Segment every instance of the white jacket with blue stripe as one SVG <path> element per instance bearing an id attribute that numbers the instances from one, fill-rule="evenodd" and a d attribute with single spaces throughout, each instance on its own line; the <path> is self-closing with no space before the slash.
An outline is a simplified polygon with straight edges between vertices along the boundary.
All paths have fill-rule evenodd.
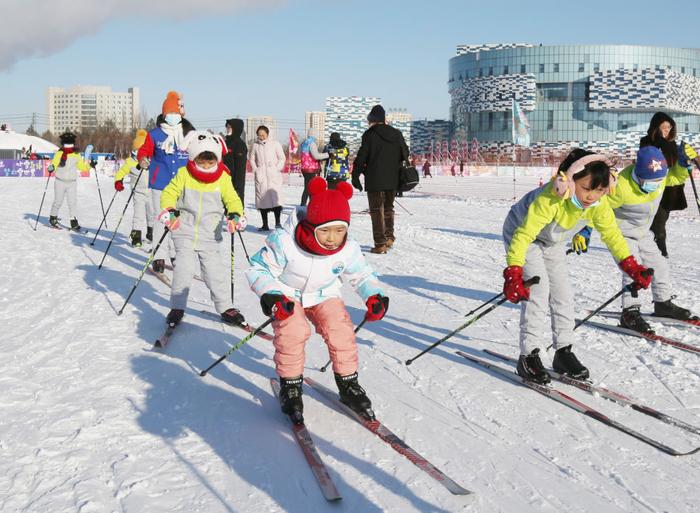
<path id="1" fill-rule="evenodd" d="M 306 308 L 319 304 L 332 297 L 341 297 L 342 282 L 348 282 L 365 301 L 371 296 L 377 294 L 385 295 L 379 285 L 376 275 L 365 259 L 357 242 L 348 237 L 344 247 L 336 254 L 325 256 L 311 254 L 300 248 L 294 239 L 294 230 L 298 222 L 305 215 L 306 207 L 298 207 L 287 219 L 283 228 L 277 229 L 268 236 L 264 246 L 251 259 L 251 268 L 245 273 L 252 290 L 259 296 L 268 293 L 281 293 L 300 302 Z"/>

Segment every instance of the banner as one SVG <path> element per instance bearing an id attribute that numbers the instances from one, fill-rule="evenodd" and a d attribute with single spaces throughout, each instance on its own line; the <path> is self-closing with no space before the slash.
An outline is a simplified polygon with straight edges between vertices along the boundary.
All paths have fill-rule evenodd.
<path id="1" fill-rule="evenodd" d="M 518 146 L 529 147 L 530 145 L 530 135 L 529 131 L 530 127 L 529 122 L 524 112 L 520 107 L 517 101 L 513 97 L 512 104 L 512 136 L 513 144 Z"/>
<path id="2" fill-rule="evenodd" d="M 293 129 L 289 128 L 289 143 L 288 154 L 289 152 L 287 163 L 288 168 L 288 172 L 301 172 L 301 159 L 299 151 L 300 150 L 298 138 Z"/>

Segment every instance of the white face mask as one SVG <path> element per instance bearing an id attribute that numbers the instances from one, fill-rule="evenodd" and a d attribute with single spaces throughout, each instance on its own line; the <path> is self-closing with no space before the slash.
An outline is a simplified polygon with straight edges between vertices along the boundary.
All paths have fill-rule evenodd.
<path id="1" fill-rule="evenodd" d="M 182 116 L 180 114 L 174 113 L 170 113 L 165 115 L 165 120 L 167 124 L 171 126 L 175 126 L 179 124 L 182 120 Z"/>

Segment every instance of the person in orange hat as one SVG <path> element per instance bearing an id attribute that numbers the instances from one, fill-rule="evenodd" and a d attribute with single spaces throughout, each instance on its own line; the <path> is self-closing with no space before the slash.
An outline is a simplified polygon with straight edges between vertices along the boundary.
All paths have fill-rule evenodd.
<path id="1" fill-rule="evenodd" d="M 139 128 L 132 143 L 132 153 L 125 161 L 114 177 L 114 186 L 116 191 L 120 192 L 124 190 L 124 179 L 128 177 L 130 186 L 133 190 L 133 213 L 132 230 L 130 236 L 133 247 L 142 247 L 142 227 L 147 226 L 146 239 L 152 243 L 152 233 L 155 214 L 150 197 L 150 191 L 148 187 L 149 175 L 147 168 L 142 170 L 136 159 L 138 151 L 143 144 L 147 136 L 147 131 Z"/>
<path id="2" fill-rule="evenodd" d="M 328 347 L 341 400 L 359 414 L 371 419 L 374 415 L 371 409 L 371 402 L 358 382 L 358 352 L 352 323 L 341 296 L 342 281 L 352 285 L 365 302 L 367 309 L 365 318 L 368 322 L 382 319 L 388 308 L 389 300 L 379 285 L 376 275 L 366 261 L 357 242 L 349 237 L 350 209 L 348 201 L 352 195 L 352 187 L 346 182 L 340 182 L 330 191 L 324 178 L 316 177 L 309 182 L 308 190 L 311 198 L 308 207 L 298 207 L 288 219 L 285 226 L 272 232 L 267 238 L 265 246 L 251 258 L 251 266 L 246 275 L 252 289 L 260 298 L 263 313 L 274 318 L 274 360 L 281 385 L 280 396 L 281 410 L 296 423 L 303 423 L 302 389 L 305 345 L 311 334 L 308 321 L 312 323 Z"/>
<path id="3" fill-rule="evenodd" d="M 148 133 L 143 144 L 138 151 L 137 158 L 142 169 L 148 169 L 149 175 L 148 185 L 151 191 L 151 200 L 154 212 L 159 212 L 162 192 L 175 176 L 180 168 L 186 166 L 189 160 L 187 151 L 183 150 L 184 137 L 195 128 L 184 116 L 185 112 L 181 94 L 175 91 L 169 91 L 162 105 L 162 111 L 155 122 L 157 126 Z M 160 223 L 154 223 L 153 238 L 156 244 L 164 234 L 164 226 Z M 165 268 L 165 260 L 161 258 L 153 260 L 153 272 L 163 273 Z"/>

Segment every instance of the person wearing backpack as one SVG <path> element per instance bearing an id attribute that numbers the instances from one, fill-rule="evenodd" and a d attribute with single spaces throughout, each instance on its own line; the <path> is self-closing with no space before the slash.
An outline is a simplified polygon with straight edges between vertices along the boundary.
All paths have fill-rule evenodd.
<path id="1" fill-rule="evenodd" d="M 342 181 L 347 181 L 350 176 L 349 151 L 347 144 L 341 137 L 337 131 L 330 134 L 329 142 L 323 151 L 329 155 L 329 157 L 326 168 L 325 177 L 327 181 L 329 190 L 335 189 L 338 183 Z"/>
<path id="2" fill-rule="evenodd" d="M 394 243 L 394 199 L 399 186 L 401 165 L 404 160 L 408 158 L 409 150 L 401 131 L 386 124 L 386 113 L 381 105 L 374 105 L 367 117 L 369 128 L 363 133 L 361 145 L 353 165 L 352 176 L 352 185 L 360 191 L 364 189 L 359 175 L 364 175 L 364 188 L 367 192 L 374 242 L 374 247 L 369 251 L 376 254 L 385 254 Z"/>

